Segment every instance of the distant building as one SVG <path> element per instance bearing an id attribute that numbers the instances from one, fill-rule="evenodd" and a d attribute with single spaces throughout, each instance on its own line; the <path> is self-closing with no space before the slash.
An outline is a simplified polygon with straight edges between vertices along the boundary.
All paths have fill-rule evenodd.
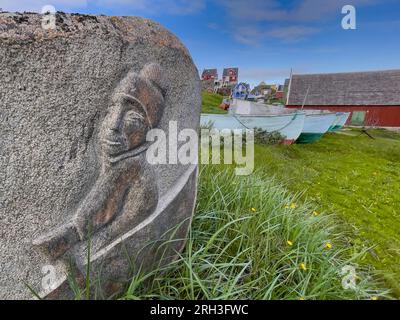
<path id="1" fill-rule="evenodd" d="M 217 69 L 204 69 L 201 76 L 202 82 L 202 90 L 206 90 L 210 92 L 213 92 L 229 96 L 233 93 L 233 88 L 238 84 L 239 68 L 224 68 L 222 79 L 218 80 L 218 74 Z"/>
<path id="2" fill-rule="evenodd" d="M 284 86 L 284 90 L 283 91 L 287 93 L 289 88 L 290 79 L 285 79 Z"/>
<path id="3" fill-rule="evenodd" d="M 218 80 L 218 74 L 217 69 L 204 69 L 201 77 L 203 81 L 214 80 L 212 81 Z"/>
<path id="4" fill-rule="evenodd" d="M 274 98 L 277 99 L 284 99 L 285 95 L 285 89 L 284 85 L 277 85 L 277 91 L 275 93 Z"/>
<path id="5" fill-rule="evenodd" d="M 248 84 L 244 83 L 240 83 L 236 85 L 233 90 L 232 95 L 233 98 L 243 99 L 247 98 L 250 92 L 250 87 Z"/>
<path id="6" fill-rule="evenodd" d="M 272 89 L 270 88 L 266 88 L 268 89 L 263 89 L 261 92 L 262 95 L 267 96 L 271 95 L 272 93 Z"/>
<path id="7" fill-rule="evenodd" d="M 222 86 L 227 87 L 233 87 L 238 84 L 239 70 L 238 68 L 226 68 L 223 70 L 222 85 Z"/>
<path id="8" fill-rule="evenodd" d="M 284 97 L 284 91 L 277 91 L 275 94 L 275 98 L 278 99 L 283 99 Z"/>
<path id="9" fill-rule="evenodd" d="M 274 92 L 278 91 L 278 85 L 276 84 L 272 84 L 271 86 L 270 84 L 270 89 Z"/>
<path id="10" fill-rule="evenodd" d="M 255 86 L 251 92 L 251 94 L 256 95 L 264 95 L 264 89 L 265 91 L 267 86 L 265 82 L 261 82 L 259 85 Z"/>
<path id="11" fill-rule="evenodd" d="M 400 127 L 400 70 L 383 71 L 322 74 L 292 75 L 288 85 L 288 91 L 286 105 L 290 108 L 297 108 L 301 107 L 305 99 L 305 109 L 320 109 L 341 112 L 351 112 L 351 116 L 348 123 L 353 125 L 364 126 Z M 307 91 L 309 92 L 306 100 L 305 98 Z"/>
<path id="12" fill-rule="evenodd" d="M 284 85 L 283 88 L 284 96 L 283 98 L 286 102 L 287 100 L 287 96 L 289 89 L 289 87 L 290 79 L 285 79 Z"/>

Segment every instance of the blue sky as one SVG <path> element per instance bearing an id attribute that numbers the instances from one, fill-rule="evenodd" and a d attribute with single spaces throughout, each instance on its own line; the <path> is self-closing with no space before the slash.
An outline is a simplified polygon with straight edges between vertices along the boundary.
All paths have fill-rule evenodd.
<path id="1" fill-rule="evenodd" d="M 400 0 L 265 0 L 261 1 L 253 0 L 22 0 L 0 0 L 0 9 L 12 11 L 40 11 L 43 5 L 51 4 L 61 11 L 113 15 L 137 15 L 150 18 L 160 23 L 176 34 L 189 49 L 200 72 L 205 68 L 217 67 L 221 75 L 223 67 L 236 66 L 240 68 L 239 80 L 255 84 L 263 80 L 269 83 L 281 83 L 289 76 L 291 67 L 297 73 L 335 72 L 392 69 L 400 69 Z M 343 30 L 341 26 L 342 7 L 347 4 L 352 4 L 357 10 L 357 30 Z"/>

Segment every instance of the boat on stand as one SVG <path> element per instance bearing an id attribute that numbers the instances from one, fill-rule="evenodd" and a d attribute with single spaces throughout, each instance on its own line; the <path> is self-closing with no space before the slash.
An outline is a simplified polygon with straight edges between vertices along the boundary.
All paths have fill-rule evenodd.
<path id="1" fill-rule="evenodd" d="M 329 132 L 335 132 L 343 128 L 350 116 L 350 113 L 348 112 L 337 112 L 336 115 L 336 119 L 329 130 Z"/>
<path id="2" fill-rule="evenodd" d="M 321 139 L 324 134 L 328 132 L 334 122 L 336 121 L 337 117 L 335 112 L 332 112 L 320 110 L 304 110 L 306 113 L 304 124 L 302 132 L 296 142 L 296 143 L 301 144 L 306 144 L 315 142 Z"/>
<path id="3" fill-rule="evenodd" d="M 259 128 L 270 133 L 279 132 L 284 138 L 284 144 L 293 144 L 299 137 L 302 132 L 306 115 L 306 112 L 302 111 L 287 109 L 282 106 L 272 106 L 245 100 L 237 99 L 233 99 L 230 105 L 229 114 L 224 115 L 210 114 L 201 114 L 201 124 L 205 126 L 209 123 L 213 123 L 213 127 L 220 130 L 227 129 L 250 129 Z"/>

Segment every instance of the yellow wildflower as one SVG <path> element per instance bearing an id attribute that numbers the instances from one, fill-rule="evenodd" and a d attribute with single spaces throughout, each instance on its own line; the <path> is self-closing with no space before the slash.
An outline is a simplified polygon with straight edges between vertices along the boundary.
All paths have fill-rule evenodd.
<path id="1" fill-rule="evenodd" d="M 374 297 L 376 296 L 372 297 L 371 296 L 371 300 L 378 300 L 378 297 Z"/>
<path id="2" fill-rule="evenodd" d="M 306 299 L 304 297 L 300 297 L 299 300 L 303 300 L 302 301 Z"/>
<path id="3" fill-rule="evenodd" d="M 296 209 L 297 208 L 297 204 L 293 203 L 290 205 L 291 210 L 292 209 Z"/>
<path id="4" fill-rule="evenodd" d="M 299 266 L 301 270 L 306 271 L 307 269 L 306 264 L 304 263 L 300 263 L 300 265 Z"/>
<path id="5" fill-rule="evenodd" d="M 293 242 L 289 240 L 288 239 L 287 243 L 289 246 L 293 246 Z"/>
<path id="6" fill-rule="evenodd" d="M 255 208 L 251 208 L 251 211 L 255 213 L 257 210 Z"/>
<path id="7" fill-rule="evenodd" d="M 328 250 L 332 249 L 332 244 L 330 243 L 326 243 L 325 246 L 326 249 Z"/>
<path id="8" fill-rule="evenodd" d="M 315 217 L 320 215 L 320 213 L 316 211 L 314 211 L 313 214 Z"/>

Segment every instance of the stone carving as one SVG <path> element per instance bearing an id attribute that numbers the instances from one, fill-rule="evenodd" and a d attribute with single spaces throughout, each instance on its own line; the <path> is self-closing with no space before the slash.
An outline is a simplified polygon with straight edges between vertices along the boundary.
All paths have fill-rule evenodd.
<path id="1" fill-rule="evenodd" d="M 198 129 L 201 102 L 198 72 L 187 50 L 177 38 L 157 23 L 137 17 L 111 17 L 56 13 L 56 29 L 47 30 L 42 28 L 42 14 L 0 13 L 0 299 L 34 299 L 25 284 L 29 284 L 41 297 L 51 299 L 72 298 L 68 282 L 71 263 L 78 283 L 85 280 L 88 257 L 88 244 L 90 239 L 90 278 L 102 280 L 96 294 L 104 298 L 122 288 L 130 278 L 132 270 L 150 270 L 158 263 L 171 261 L 183 247 L 195 204 L 197 184 L 197 165 L 167 164 L 150 165 L 146 160 L 146 151 L 149 145 L 145 138 L 147 132 L 153 128 L 162 129 L 169 138 L 169 121 L 176 121 L 179 129 Z M 174 239 L 161 254 L 158 246 L 172 236 Z M 52 279 L 50 286 L 43 286 L 44 279 Z M 53 270 L 52 275 L 44 274 L 43 270 Z"/>
<path id="2" fill-rule="evenodd" d="M 160 65 L 152 63 L 145 66 L 139 75 L 134 71 L 129 72 L 116 89 L 111 100 L 111 105 L 101 127 L 99 139 L 102 166 L 100 175 L 87 196 L 83 199 L 71 221 L 57 229 L 35 240 L 34 245 L 41 247 L 54 259 L 59 258 L 80 241 L 86 241 L 88 237 L 109 225 L 107 232 L 107 238 L 114 238 L 123 234 L 139 224 L 155 210 L 158 202 L 158 192 L 153 169 L 147 164 L 144 154 L 147 149 L 146 134 L 158 124 L 165 107 L 164 95 L 165 91 L 162 79 L 163 75 Z"/>

